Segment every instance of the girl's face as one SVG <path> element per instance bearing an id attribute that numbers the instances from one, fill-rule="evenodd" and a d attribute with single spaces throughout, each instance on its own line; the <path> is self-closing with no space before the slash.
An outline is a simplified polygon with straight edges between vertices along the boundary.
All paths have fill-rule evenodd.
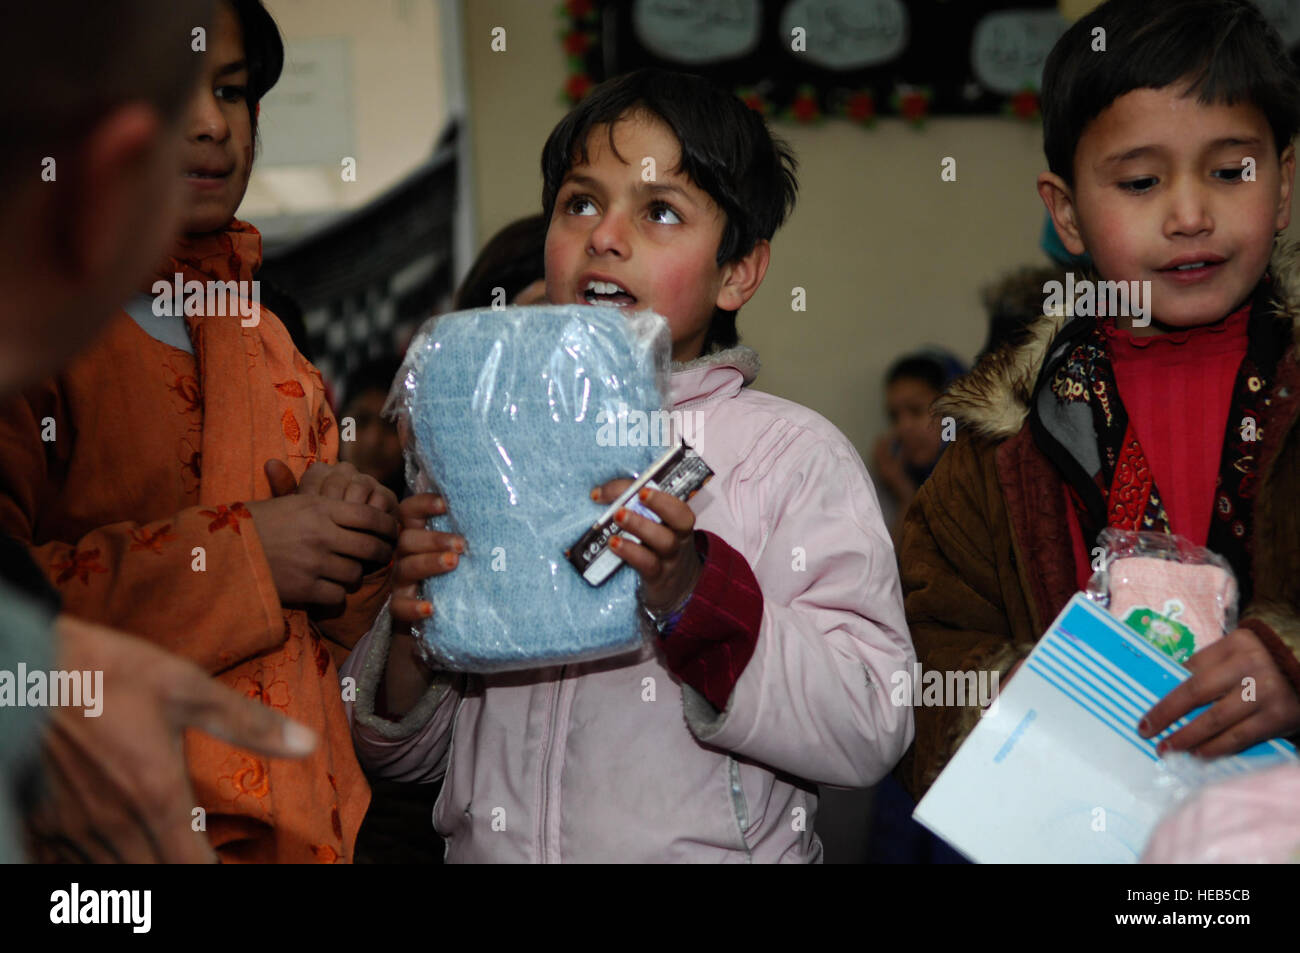
<path id="1" fill-rule="evenodd" d="M 356 424 L 356 440 L 340 442 L 340 459 L 353 464 L 361 472 L 384 483 L 402 474 L 404 465 L 401 443 L 397 427 L 383 418 L 382 412 L 388 393 L 382 390 L 367 390 L 350 399 L 339 418 L 353 417 Z"/>
<path id="2" fill-rule="evenodd" d="M 240 24 L 230 4 L 218 3 L 208 36 L 200 78 L 183 120 L 185 139 L 183 174 L 185 183 L 184 231 L 191 234 L 211 232 L 224 228 L 233 217 L 247 188 L 253 157 L 253 131 L 247 103 L 249 76 Z"/>
<path id="3" fill-rule="evenodd" d="M 931 405 L 940 395 L 925 382 L 917 379 L 904 377 L 891 382 L 886 389 L 886 409 L 900 446 L 901 457 L 909 466 L 926 467 L 936 461 L 942 449 L 940 422 L 931 414 Z"/>

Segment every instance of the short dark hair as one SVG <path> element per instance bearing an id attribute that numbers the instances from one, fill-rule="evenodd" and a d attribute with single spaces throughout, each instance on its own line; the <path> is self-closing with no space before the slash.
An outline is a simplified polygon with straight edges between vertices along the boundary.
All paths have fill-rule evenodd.
<path id="1" fill-rule="evenodd" d="M 1300 90 L 1294 65 L 1278 34 L 1249 0 L 1108 0 L 1071 26 L 1053 47 L 1044 67 L 1042 93 L 1044 149 L 1050 170 L 1072 185 L 1076 147 L 1087 125 L 1120 96 L 1140 88 L 1163 88 L 1183 79 L 1191 80 L 1188 95 L 1195 94 L 1201 104 L 1250 102 L 1266 115 L 1280 155 L 1300 128 Z M 1093 51 L 1094 30 L 1104 29 L 1105 52 Z"/>
<path id="2" fill-rule="evenodd" d="M 343 402 L 339 405 L 341 414 L 358 397 L 365 393 L 374 391 L 381 392 L 387 397 L 402 363 L 395 357 L 388 356 L 369 360 L 363 363 L 347 376 L 343 391 Z"/>
<path id="3" fill-rule="evenodd" d="M 988 319 L 988 329 L 986 339 L 976 358 L 976 362 L 985 355 L 1008 345 L 1017 346 L 1024 341 L 1028 327 L 1043 316 L 1044 310 L 1044 286 L 1051 281 L 1066 282 L 1066 272 L 1060 267 L 1021 266 L 1000 276 L 982 289 L 981 296 Z"/>
<path id="4" fill-rule="evenodd" d="M 966 372 L 966 366 L 955 356 L 939 348 L 931 347 L 923 350 L 902 356 L 891 365 L 885 374 L 885 387 L 889 386 L 900 380 L 919 380 L 937 393 L 943 393 L 952 380 Z"/>
<path id="5" fill-rule="evenodd" d="M 657 69 L 642 69 L 602 82 L 563 118 L 550 135 L 542 152 L 543 211 L 549 223 L 561 184 L 573 165 L 588 162 L 587 140 L 594 127 L 606 125 L 612 150 L 614 123 L 639 111 L 653 116 L 668 126 L 680 145 L 680 172 L 713 199 L 725 215 L 726 223 L 716 260 L 719 265 L 744 258 L 760 240 L 770 240 L 792 211 L 797 194 L 797 161 L 788 145 L 770 133 L 762 117 L 732 93 L 698 76 Z M 704 350 L 733 346 L 737 341 L 735 313 L 716 309 Z"/>
<path id="6" fill-rule="evenodd" d="M 494 288 L 503 288 L 507 304 L 532 283 L 545 277 L 544 260 L 547 219 L 539 214 L 514 221 L 501 229 L 485 244 L 455 294 L 453 305 L 456 310 L 493 306 L 494 302 Z"/>
<path id="7" fill-rule="evenodd" d="M 0 80 L 9 93 L 0 99 L 0 125 L 7 139 L 0 156 L 0 200 L 8 196 L 12 186 L 39 176 L 39 158 L 66 155 L 111 111 L 134 101 L 153 107 L 165 122 L 176 120 L 191 95 L 199 60 L 192 48 L 192 30 L 210 25 L 212 0 L 43 0 L 8 5 L 0 38 Z"/>

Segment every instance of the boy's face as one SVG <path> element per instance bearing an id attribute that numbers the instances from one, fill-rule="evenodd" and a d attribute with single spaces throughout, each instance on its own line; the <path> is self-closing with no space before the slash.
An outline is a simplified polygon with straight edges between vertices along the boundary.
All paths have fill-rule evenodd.
<path id="1" fill-rule="evenodd" d="M 185 205 L 184 232 L 191 233 L 215 232 L 229 223 L 242 200 L 248 184 L 253 154 L 252 126 L 246 99 L 249 79 L 240 24 L 228 2 L 216 4 L 200 78 L 185 115 Z"/>
<path id="2" fill-rule="evenodd" d="M 1267 267 L 1275 232 L 1288 225 L 1295 153 L 1289 144 L 1280 160 L 1266 117 L 1259 108 L 1249 103 L 1204 105 L 1185 95 L 1185 83 L 1159 89 L 1139 89 L 1119 97 L 1084 129 L 1075 153 L 1073 190 L 1049 172 L 1040 177 L 1039 188 L 1070 253 L 1089 252 L 1103 280 L 1151 282 L 1152 334 L 1164 329 L 1197 326 L 1220 320 L 1244 303 Z M 1242 174 L 1253 164 L 1253 182 Z"/>
<path id="3" fill-rule="evenodd" d="M 657 119 L 639 113 L 627 115 L 614 124 L 615 152 L 610 149 L 606 125 L 593 128 L 586 143 L 590 162 L 572 167 L 559 188 L 545 246 L 546 299 L 553 304 L 602 304 L 654 311 L 666 318 L 671 330 L 674 360 L 689 360 L 700 355 L 715 306 L 737 311 L 757 286 L 743 264 L 717 265 L 716 258 L 725 226 L 725 216 L 708 194 L 677 172 L 681 150 L 671 130 Z M 760 250 L 765 268 L 766 242 Z"/>

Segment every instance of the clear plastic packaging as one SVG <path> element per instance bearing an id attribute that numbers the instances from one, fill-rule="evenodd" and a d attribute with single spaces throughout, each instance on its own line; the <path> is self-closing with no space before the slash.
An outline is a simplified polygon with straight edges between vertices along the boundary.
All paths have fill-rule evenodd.
<path id="1" fill-rule="evenodd" d="M 637 601 L 637 575 L 630 570 L 617 572 L 599 587 L 590 586 L 564 555 L 605 508 L 590 498 L 592 488 L 617 478 L 634 478 L 660 456 L 670 436 L 664 404 L 669 395 L 670 337 L 666 322 L 657 314 L 575 304 L 452 312 L 429 321 L 412 342 L 385 409 L 402 432 L 409 484 L 415 492 L 438 491 L 447 501 L 448 513 L 430 521 L 429 528 L 464 536 L 467 549 L 455 570 L 425 581 L 422 595 L 434 605 L 432 617 L 415 630 L 432 664 L 445 669 L 483 673 L 579 662 L 640 649 L 644 638 Z M 642 414 L 649 427 L 628 428 L 625 418 Z"/>
<path id="2" fill-rule="evenodd" d="M 1271 765 L 1224 779 L 1226 759 L 1205 760 L 1181 752 L 1161 759 L 1156 798 L 1167 804 L 1166 813 L 1149 838 L 1141 857 L 1142 863 L 1300 863 L 1300 764 Z"/>
<path id="3" fill-rule="evenodd" d="M 1093 571 L 1085 594 L 1143 637 L 1180 663 L 1233 630 L 1237 621 L 1237 584 L 1231 567 L 1225 558 L 1178 535 L 1107 528 L 1099 534 L 1100 552 L 1094 551 Z"/>

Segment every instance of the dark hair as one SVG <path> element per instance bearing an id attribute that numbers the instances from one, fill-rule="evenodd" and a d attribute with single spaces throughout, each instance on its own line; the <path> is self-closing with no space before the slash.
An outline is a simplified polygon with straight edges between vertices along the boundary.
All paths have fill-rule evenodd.
<path id="1" fill-rule="evenodd" d="M 392 356 L 367 361 L 359 366 L 347 376 L 343 392 L 343 401 L 339 406 L 341 412 L 361 394 L 372 391 L 379 391 L 387 396 L 400 369 L 400 361 Z"/>
<path id="2" fill-rule="evenodd" d="M 942 393 L 952 380 L 966 372 L 965 366 L 954 355 L 937 348 L 928 348 L 921 351 L 903 356 L 895 361 L 886 372 L 885 379 L 886 388 L 901 379 L 917 380 L 921 381 L 937 393 Z"/>
<path id="3" fill-rule="evenodd" d="M 457 310 L 493 306 L 497 287 L 504 289 L 507 303 L 532 283 L 544 277 L 544 253 L 548 219 L 538 214 L 514 221 L 501 229 L 484 245 L 454 296 L 453 307 Z"/>
<path id="4" fill-rule="evenodd" d="M 1065 281 L 1065 271 L 1058 267 L 1023 266 L 1004 274 L 982 289 L 981 296 L 988 318 L 988 329 L 985 342 L 976 358 L 976 362 L 985 355 L 1008 345 L 1016 346 L 1024 341 L 1028 327 L 1042 317 L 1045 298 L 1043 288 L 1050 281 Z"/>
<path id="5" fill-rule="evenodd" d="M 1249 0 L 1109 0 L 1076 22 L 1058 41 L 1047 58 L 1043 73 L 1042 96 L 1044 149 L 1050 170 L 1072 185 L 1075 150 L 1086 126 L 1120 96 L 1140 88 L 1163 88 L 1185 78 L 1191 82 L 1188 95 L 1196 94 L 1201 104 L 1250 102 L 1266 115 L 1280 155 L 1300 128 L 1300 89 L 1293 64 L 1278 34 Z M 1093 30 L 1104 29 L 1105 52 L 1094 51 Z"/>
<path id="6" fill-rule="evenodd" d="M 279 28 L 260 0 L 226 0 L 233 8 L 241 27 L 245 55 L 249 76 L 249 83 L 246 101 L 254 136 L 257 135 L 257 108 L 260 101 L 278 80 L 284 64 L 284 48 Z"/>
<path id="7" fill-rule="evenodd" d="M 543 179 L 542 205 L 549 223 L 561 184 L 573 165 L 588 162 L 587 140 L 594 127 L 606 125 L 612 151 L 615 122 L 642 111 L 664 122 L 675 136 L 681 150 L 680 172 L 712 198 L 725 215 L 726 224 L 716 259 L 719 265 L 739 260 L 751 252 L 759 240 L 770 240 L 792 210 L 797 195 L 796 160 L 789 146 L 770 133 L 762 117 L 730 92 L 698 76 L 656 69 L 642 69 L 607 80 L 595 88 L 562 119 L 546 141 L 541 160 Z M 737 344 L 735 313 L 716 309 L 704 346 L 705 353 Z"/>
<path id="8" fill-rule="evenodd" d="M 43 0 L 6 5 L 4 30 L 0 30 L 0 81 L 10 93 L 0 99 L 0 125 L 6 140 L 0 155 L 0 199 L 40 175 L 39 160 L 46 155 L 61 160 L 112 110 L 136 101 L 152 106 L 166 123 L 179 117 L 191 93 L 199 62 L 192 49 L 192 30 L 211 24 L 212 0 L 117 0 Z"/>

